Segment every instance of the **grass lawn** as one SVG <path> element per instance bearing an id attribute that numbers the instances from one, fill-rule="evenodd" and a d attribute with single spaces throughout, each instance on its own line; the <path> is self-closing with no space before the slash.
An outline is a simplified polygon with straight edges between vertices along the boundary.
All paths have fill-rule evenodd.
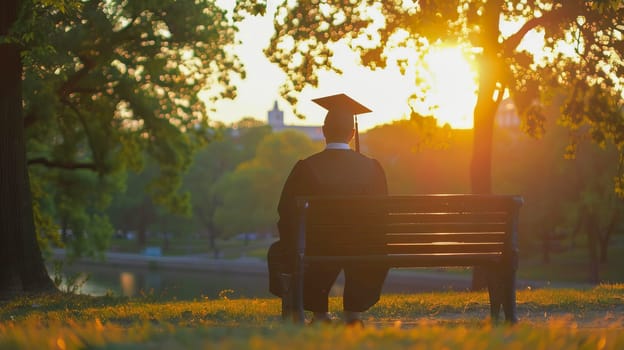
<path id="1" fill-rule="evenodd" d="M 562 349 L 624 349 L 624 284 L 600 285 L 590 290 L 560 289 L 519 290 L 517 297 L 520 322 L 515 326 L 493 325 L 487 320 L 488 310 L 487 294 L 474 292 L 444 292 L 403 295 L 383 295 L 381 301 L 366 313 L 366 328 L 346 328 L 340 321 L 341 298 L 330 299 L 330 311 L 335 312 L 336 320 L 332 325 L 296 326 L 279 320 L 279 299 L 227 299 L 184 301 L 165 301 L 147 298 L 135 299 L 65 295 L 25 298 L 0 303 L 0 349 L 194 349 L 198 348 L 247 349 L 295 348 L 300 349 Z"/>
<path id="2" fill-rule="evenodd" d="M 589 254 L 585 247 L 580 246 L 561 253 L 553 254 L 549 263 L 543 263 L 541 255 L 536 255 L 526 259 L 521 260 L 518 273 L 518 277 L 522 279 L 552 281 L 577 282 L 582 283 L 588 281 L 590 276 L 590 263 Z M 604 264 L 599 264 L 599 277 L 601 282 L 620 283 L 624 282 L 624 252 L 624 244 L 614 245 L 609 246 L 608 253 L 608 262 Z"/>

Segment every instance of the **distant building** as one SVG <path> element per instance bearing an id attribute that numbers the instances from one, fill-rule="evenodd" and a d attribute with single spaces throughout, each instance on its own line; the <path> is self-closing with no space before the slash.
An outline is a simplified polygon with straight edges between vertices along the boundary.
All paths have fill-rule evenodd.
<path id="1" fill-rule="evenodd" d="M 280 110 L 278 106 L 277 101 L 275 101 L 274 104 L 273 109 L 268 112 L 268 124 L 274 129 L 272 130 L 283 129 L 284 127 L 284 120 L 283 111 Z"/>
<path id="2" fill-rule="evenodd" d="M 273 131 L 277 132 L 288 129 L 289 130 L 296 130 L 305 133 L 311 139 L 315 141 L 320 141 L 324 139 L 321 126 L 312 126 L 290 125 L 284 125 L 284 113 L 279 108 L 276 100 L 272 110 L 268 111 L 268 124 L 272 127 Z"/>

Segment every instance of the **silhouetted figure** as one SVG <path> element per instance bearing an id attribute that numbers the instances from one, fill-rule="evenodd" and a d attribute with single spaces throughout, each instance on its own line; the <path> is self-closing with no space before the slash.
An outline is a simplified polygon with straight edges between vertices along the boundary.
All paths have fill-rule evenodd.
<path id="1" fill-rule="evenodd" d="M 280 239 L 270 247 L 268 255 L 270 278 L 270 291 L 281 298 L 283 287 L 280 280 L 280 273 L 290 273 L 293 268 L 296 235 L 298 228 L 296 197 L 300 196 L 313 195 L 387 195 L 386 176 L 379 162 L 350 149 L 349 142 L 356 135 L 356 150 L 358 145 L 357 132 L 357 120 L 354 125 L 354 115 L 370 112 L 369 109 L 343 94 L 312 100 L 328 110 L 323 127 L 326 144 L 325 150 L 297 162 L 285 182 L 278 207 L 279 217 L 278 227 Z M 343 267 L 337 264 L 323 264 L 305 265 L 303 293 L 304 309 L 314 313 L 314 322 L 328 322 L 328 294 L 341 270 L 344 270 L 345 280 L 343 302 L 345 321 L 349 324 L 361 324 L 360 313 L 367 310 L 378 301 L 387 272 L 387 268 L 370 268 Z"/>

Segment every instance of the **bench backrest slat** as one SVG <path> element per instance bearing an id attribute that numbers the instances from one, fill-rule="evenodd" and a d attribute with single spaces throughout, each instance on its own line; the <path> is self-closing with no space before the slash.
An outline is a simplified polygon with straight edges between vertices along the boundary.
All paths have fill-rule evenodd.
<path id="1" fill-rule="evenodd" d="M 304 224 L 305 245 L 304 254 L 309 257 L 341 257 L 365 255 L 385 256 L 390 261 L 393 255 L 405 256 L 400 262 L 405 263 L 406 256 L 413 255 L 419 259 L 434 256 L 438 263 L 452 260 L 447 254 L 464 254 L 465 261 L 500 259 L 511 247 L 515 243 L 513 221 L 522 200 L 515 196 L 463 195 L 420 195 L 415 196 L 308 197 L 300 199 Z"/>
<path id="2" fill-rule="evenodd" d="M 353 197 L 339 196 L 307 197 L 322 205 L 319 209 L 325 208 L 328 209 L 340 209 L 345 203 L 356 212 L 365 212 L 369 210 L 376 210 L 370 205 L 382 206 L 390 212 L 397 213 L 437 213 L 459 213 L 482 212 L 504 212 L 514 207 L 515 203 L 510 198 L 516 196 L 482 195 L 415 195 L 411 196 L 387 196 L 387 200 L 377 196 L 357 196 Z"/>
<path id="3" fill-rule="evenodd" d="M 507 212 L 476 212 L 454 213 L 395 213 L 389 212 L 387 221 L 398 224 L 403 223 L 411 223 L 415 222 L 422 223 L 480 223 L 507 222 Z"/>
<path id="4" fill-rule="evenodd" d="M 383 232 L 387 234 L 393 234 L 441 233 L 474 233 L 489 232 L 493 233 L 500 232 L 504 232 L 507 230 L 506 223 L 417 223 L 417 222 L 397 224 L 380 222 L 376 223 L 354 223 L 352 224 L 341 222 L 334 224 L 322 224 L 324 225 L 312 224 L 308 225 L 307 229 L 309 233 L 313 232 L 317 235 L 332 235 L 344 233 L 346 231 L 358 231 L 364 234 L 367 232 Z"/>
<path id="5" fill-rule="evenodd" d="M 484 233 L 431 233 L 401 234 L 391 233 L 383 235 L 377 233 L 367 234 L 363 233 L 356 236 L 351 236 L 341 235 L 341 231 L 335 231 L 335 236 L 322 234 L 314 235 L 320 231 L 314 231 L 306 240 L 312 245 L 317 244 L 321 245 L 330 242 L 338 244 L 356 244 L 360 241 L 364 241 L 372 243 L 395 244 L 437 243 L 504 243 L 506 237 L 504 232 Z"/>
<path id="6" fill-rule="evenodd" d="M 364 244 L 353 245 L 339 244 L 333 244 L 329 247 L 324 247 L 320 249 L 317 247 L 311 247 L 308 251 L 310 255 L 344 256 L 353 255 L 386 254 L 388 255 L 397 254 L 401 255 L 410 254 L 420 255 L 425 254 L 473 253 L 471 254 L 488 253 L 502 253 L 504 247 L 503 243 L 476 244 L 472 243 L 459 243 L 457 244 L 396 244 L 386 245 Z"/>
<path id="7" fill-rule="evenodd" d="M 361 266 L 369 264 L 374 265 L 382 264 L 393 267 L 426 267 L 471 266 L 488 264 L 500 261 L 500 254 L 430 254 L 426 255 L 370 255 L 363 259 L 359 256 L 340 256 L 340 262 L 346 265 L 352 263 Z M 314 256 L 305 256 L 305 262 L 329 262 L 336 261 L 336 257 L 332 256 Z"/>

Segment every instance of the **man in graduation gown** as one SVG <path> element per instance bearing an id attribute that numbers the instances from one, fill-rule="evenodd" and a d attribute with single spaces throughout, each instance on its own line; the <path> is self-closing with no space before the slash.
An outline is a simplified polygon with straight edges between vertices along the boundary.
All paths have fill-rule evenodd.
<path id="1" fill-rule="evenodd" d="M 278 227 L 280 240 L 271 246 L 268 255 L 270 278 L 270 292 L 281 297 L 281 288 L 278 277 L 281 269 L 292 269 L 292 256 L 295 250 L 295 239 L 298 227 L 296 197 L 308 195 L 387 195 L 386 176 L 378 161 L 350 149 L 349 142 L 358 133 L 354 125 L 354 115 L 371 111 L 367 108 L 343 94 L 339 94 L 312 100 L 328 110 L 322 129 L 326 140 L 326 148 L 322 151 L 296 163 L 287 179 L 283 188 L 278 207 L 279 218 Z M 378 301 L 387 272 L 385 268 L 372 268 L 368 266 L 364 268 L 344 267 L 345 283 L 343 297 L 344 317 L 347 324 L 361 324 L 360 313 L 367 310 Z M 314 313 L 314 321 L 329 322 L 328 307 L 328 294 L 343 266 L 325 263 L 305 266 L 303 297 L 304 308 Z"/>

